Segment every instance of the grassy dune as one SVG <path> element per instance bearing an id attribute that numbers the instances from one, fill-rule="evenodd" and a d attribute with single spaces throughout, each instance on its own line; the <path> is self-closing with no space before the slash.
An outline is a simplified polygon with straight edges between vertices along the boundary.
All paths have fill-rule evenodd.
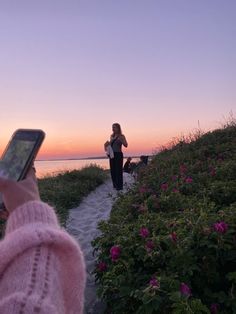
<path id="1" fill-rule="evenodd" d="M 39 189 L 42 201 L 46 202 L 55 208 L 62 226 L 65 226 L 66 221 L 69 213 L 69 209 L 78 206 L 82 199 L 82 198 L 86 196 L 99 185 L 103 183 L 108 176 L 108 172 L 95 165 L 91 165 L 80 170 L 76 170 L 63 172 L 55 176 L 48 176 L 44 178 L 38 180 Z M 0 219 L 0 237 L 2 236 L 5 226 L 5 219 Z"/>
<path id="2" fill-rule="evenodd" d="M 157 154 L 143 172 L 134 189 L 117 201 L 113 207 L 109 221 L 100 223 L 101 236 L 95 240 L 93 244 L 99 255 L 97 260 L 96 277 L 100 285 L 99 294 L 107 303 L 107 313 L 137 314 L 166 313 L 184 314 L 195 313 L 236 313 L 236 128 L 236 124 L 232 123 L 222 128 L 202 135 L 201 132 L 175 142 L 173 145 Z"/>
<path id="3" fill-rule="evenodd" d="M 56 210 L 62 225 L 65 225 L 66 220 L 68 216 L 68 209 L 78 206 L 82 199 L 82 198 L 86 196 L 99 185 L 103 183 L 107 177 L 107 172 L 98 166 L 92 165 L 79 170 L 67 171 L 57 175 L 58 176 L 51 176 L 40 179 L 38 183 L 41 197 L 42 200 L 48 203 L 53 206 Z"/>

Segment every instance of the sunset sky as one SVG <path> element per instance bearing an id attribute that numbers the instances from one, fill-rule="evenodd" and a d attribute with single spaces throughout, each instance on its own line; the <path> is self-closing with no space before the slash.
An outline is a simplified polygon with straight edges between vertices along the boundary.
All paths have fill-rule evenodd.
<path id="1" fill-rule="evenodd" d="M 236 0 L 83 0 L 20 0 L 0 0 L 0 106 L 1 112 L 0 135 L 0 153 L 16 128 L 42 128 L 47 135 L 38 158 L 57 158 L 99 156 L 104 155 L 103 144 L 110 136 L 112 122 L 119 122 L 130 146 L 122 151 L 127 155 L 151 154 L 161 145 L 168 143 L 172 138 L 187 134 L 199 127 L 205 131 L 217 128 L 232 111 L 235 115 L 236 100 Z"/>

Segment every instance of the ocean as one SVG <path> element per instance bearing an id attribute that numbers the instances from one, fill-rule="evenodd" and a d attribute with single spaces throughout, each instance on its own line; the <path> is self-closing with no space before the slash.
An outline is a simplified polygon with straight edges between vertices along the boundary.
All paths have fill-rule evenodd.
<path id="1" fill-rule="evenodd" d="M 74 170 L 77 169 L 77 170 L 89 165 L 93 164 L 94 165 L 95 164 L 105 169 L 109 169 L 109 159 L 107 158 L 104 158 L 100 159 L 89 159 L 67 160 L 61 160 L 39 161 L 35 161 L 34 165 L 35 165 L 37 177 L 40 178 L 50 175 L 56 175 L 61 172 Z M 132 161 L 136 162 L 140 159 L 138 158 L 133 158 Z M 125 162 L 126 158 L 124 158 Z"/>

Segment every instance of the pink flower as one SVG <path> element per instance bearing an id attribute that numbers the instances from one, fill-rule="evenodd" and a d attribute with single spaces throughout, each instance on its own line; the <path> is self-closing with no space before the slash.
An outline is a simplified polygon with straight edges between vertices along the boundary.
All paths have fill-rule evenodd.
<path id="1" fill-rule="evenodd" d="M 171 240 L 175 243 L 177 242 L 177 236 L 176 232 L 172 232 L 170 235 Z"/>
<path id="2" fill-rule="evenodd" d="M 152 277 L 149 282 L 149 284 L 152 288 L 157 289 L 161 288 L 160 287 L 160 282 L 154 277 Z"/>
<path id="3" fill-rule="evenodd" d="M 166 191 L 168 188 L 168 184 L 167 183 L 163 183 L 162 185 L 161 183 L 161 189 L 162 191 Z"/>
<path id="4" fill-rule="evenodd" d="M 141 237 L 146 238 L 149 234 L 149 230 L 147 228 L 143 227 L 141 228 L 139 233 Z"/>
<path id="5" fill-rule="evenodd" d="M 143 186 L 139 188 L 139 193 L 143 194 L 147 192 L 149 190 L 145 187 Z"/>
<path id="6" fill-rule="evenodd" d="M 112 247 L 111 246 L 110 253 L 113 263 L 114 262 L 120 257 L 121 252 L 121 248 L 119 246 L 116 245 Z"/>
<path id="7" fill-rule="evenodd" d="M 107 270 L 107 266 L 105 262 L 99 262 L 97 266 L 97 269 L 101 272 L 103 272 Z"/>
<path id="8" fill-rule="evenodd" d="M 211 167 L 213 168 L 210 168 L 210 174 L 211 176 L 215 176 L 216 175 L 216 171 L 215 168 Z"/>
<path id="9" fill-rule="evenodd" d="M 153 241 L 152 240 L 148 240 L 145 245 L 145 247 L 148 253 L 149 253 L 153 250 L 155 246 Z"/>
<path id="10" fill-rule="evenodd" d="M 211 314 L 217 314 L 219 310 L 219 304 L 215 303 L 213 303 L 212 305 L 211 303 L 210 310 Z"/>
<path id="11" fill-rule="evenodd" d="M 187 182 L 188 184 L 193 182 L 193 179 L 191 177 L 187 177 L 185 180 L 186 184 Z"/>
<path id="12" fill-rule="evenodd" d="M 172 176 L 172 181 L 176 181 L 178 177 L 175 175 Z"/>
<path id="13" fill-rule="evenodd" d="M 180 288 L 180 293 L 185 296 L 189 297 L 191 294 L 191 290 L 187 284 L 183 283 L 181 283 Z"/>
<path id="14" fill-rule="evenodd" d="M 173 193 L 179 193 L 179 190 L 177 188 L 173 188 Z"/>
<path id="15" fill-rule="evenodd" d="M 214 224 L 213 227 L 215 231 L 222 234 L 226 233 L 226 232 L 228 229 L 228 223 L 227 225 L 224 221 L 220 221 L 222 222 L 216 223 Z"/>

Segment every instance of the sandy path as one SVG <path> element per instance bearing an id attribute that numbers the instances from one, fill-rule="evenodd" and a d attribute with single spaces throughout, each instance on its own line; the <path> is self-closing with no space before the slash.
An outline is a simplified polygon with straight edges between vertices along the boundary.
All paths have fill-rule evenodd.
<path id="1" fill-rule="evenodd" d="M 91 274 L 95 265 L 95 259 L 93 255 L 93 249 L 90 242 L 99 235 L 99 231 L 97 229 L 97 225 L 100 220 L 108 220 L 112 206 L 117 196 L 117 191 L 113 189 L 111 180 L 109 178 L 105 183 L 101 185 L 94 191 L 89 194 L 82 202 L 78 208 L 71 209 L 67 223 L 67 230 L 79 243 L 84 254 L 86 264 L 87 276 L 87 281 L 85 295 L 85 314 L 99 314 L 103 312 L 103 304 L 96 298 L 96 286 L 94 280 L 94 276 Z M 133 178 L 131 175 L 124 173 L 124 189 L 122 193 L 126 192 L 129 187 L 133 184 Z"/>

